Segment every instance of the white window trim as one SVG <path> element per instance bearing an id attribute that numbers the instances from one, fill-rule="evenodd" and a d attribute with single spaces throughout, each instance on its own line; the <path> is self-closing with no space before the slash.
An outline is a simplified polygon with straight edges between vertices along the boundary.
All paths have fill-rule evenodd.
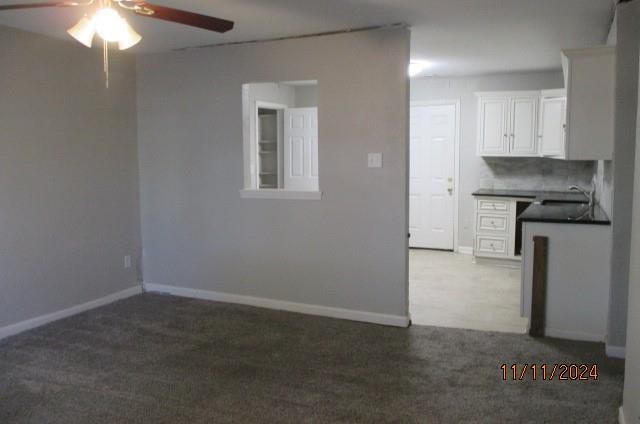
<path id="1" fill-rule="evenodd" d="M 258 183 L 255 162 L 257 159 L 257 146 L 255 142 L 255 135 L 252 131 L 252 120 L 257 118 L 257 110 L 258 106 L 272 107 L 277 109 L 286 108 L 286 105 L 264 101 L 257 99 L 252 103 L 249 98 L 249 88 L 247 84 L 243 84 L 242 92 L 243 114 L 243 161 L 244 169 L 244 188 L 240 190 L 241 199 L 270 199 L 293 200 L 321 200 L 323 194 L 321 190 L 307 191 L 282 189 L 261 189 L 257 187 Z"/>
<path id="2" fill-rule="evenodd" d="M 240 189 L 241 198 L 246 199 L 271 199 L 294 200 L 322 200 L 322 191 L 300 191 L 280 189 Z"/>

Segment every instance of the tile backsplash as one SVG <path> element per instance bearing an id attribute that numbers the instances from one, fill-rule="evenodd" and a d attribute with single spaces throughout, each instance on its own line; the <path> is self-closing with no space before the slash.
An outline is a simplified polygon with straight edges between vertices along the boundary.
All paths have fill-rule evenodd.
<path id="1" fill-rule="evenodd" d="M 567 161 L 544 158 L 491 158 L 485 157 L 481 166 L 479 184 L 478 188 L 511 189 L 526 189 L 560 191 L 566 191 L 569 186 L 576 184 L 586 188 L 590 187 L 596 171 L 596 162 L 588 161 Z"/>

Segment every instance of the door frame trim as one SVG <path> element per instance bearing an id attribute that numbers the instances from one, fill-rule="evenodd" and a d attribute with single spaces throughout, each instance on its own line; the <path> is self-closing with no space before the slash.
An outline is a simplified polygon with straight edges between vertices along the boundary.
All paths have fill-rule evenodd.
<path id="1" fill-rule="evenodd" d="M 260 190 L 260 176 L 258 175 L 260 158 L 259 157 L 259 144 L 260 140 L 259 127 L 259 109 L 261 108 L 277 110 L 279 113 L 283 113 L 289 107 L 285 104 L 256 99 L 253 105 L 253 110 L 252 111 L 254 119 L 252 146 L 250 148 L 256 165 L 254 170 L 252 170 L 252 177 L 255 177 L 255 181 L 252 181 L 252 190 Z M 278 174 L 278 179 L 277 183 L 278 187 L 283 187 L 283 180 L 282 169 L 284 160 L 282 156 L 283 148 L 283 135 L 284 129 L 281 125 L 281 122 L 278 118 L 277 129 L 277 141 L 276 139 L 278 154 L 277 160 Z"/>
<path id="2" fill-rule="evenodd" d="M 455 114 L 454 158 L 454 202 L 453 235 L 453 248 L 454 252 L 459 252 L 459 233 L 458 235 L 459 219 L 460 163 L 460 114 L 461 98 L 452 98 L 450 99 L 441 99 L 421 101 L 410 101 L 410 108 L 424 106 L 433 106 L 454 105 L 456 109 Z M 409 233 L 409 224 L 407 221 L 407 233 Z M 409 202 L 409 193 L 406 194 Z"/>

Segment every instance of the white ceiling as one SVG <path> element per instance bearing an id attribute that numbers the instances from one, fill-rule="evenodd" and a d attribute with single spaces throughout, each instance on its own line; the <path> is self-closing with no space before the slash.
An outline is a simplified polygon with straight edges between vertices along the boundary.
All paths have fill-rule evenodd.
<path id="1" fill-rule="evenodd" d="M 215 0 L 157 0 L 153 3 L 211 15 L 235 21 L 236 27 L 225 35 L 127 14 L 129 21 L 144 38 L 135 51 L 145 53 L 212 44 L 300 35 L 367 26 L 407 22 L 412 28 L 412 59 L 426 60 L 435 64 L 427 73 L 439 75 L 466 75 L 529 70 L 559 69 L 560 65 L 559 50 L 563 48 L 591 46 L 604 43 L 612 15 L 612 0 Z M 0 12 L 0 23 L 61 38 L 67 37 L 65 30 L 76 22 L 83 13 L 80 9 L 62 8 Z M 0 0 L 0 4 L 30 2 L 34 0 Z"/>

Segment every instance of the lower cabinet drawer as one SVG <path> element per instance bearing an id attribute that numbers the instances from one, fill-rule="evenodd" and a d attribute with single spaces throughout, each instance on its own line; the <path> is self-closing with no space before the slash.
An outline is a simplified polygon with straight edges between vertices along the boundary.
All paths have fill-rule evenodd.
<path id="1" fill-rule="evenodd" d="M 476 238 L 476 256 L 482 256 L 503 257 L 508 256 L 508 246 L 507 237 L 478 235 Z"/>
<path id="2" fill-rule="evenodd" d="M 476 230 L 478 232 L 482 232 L 503 233 L 505 234 L 509 232 L 509 215 L 483 214 L 478 214 Z"/>
<path id="3" fill-rule="evenodd" d="M 508 213 L 510 209 L 511 202 L 507 200 L 497 199 L 478 199 L 477 202 L 477 211 L 495 212 Z"/>

